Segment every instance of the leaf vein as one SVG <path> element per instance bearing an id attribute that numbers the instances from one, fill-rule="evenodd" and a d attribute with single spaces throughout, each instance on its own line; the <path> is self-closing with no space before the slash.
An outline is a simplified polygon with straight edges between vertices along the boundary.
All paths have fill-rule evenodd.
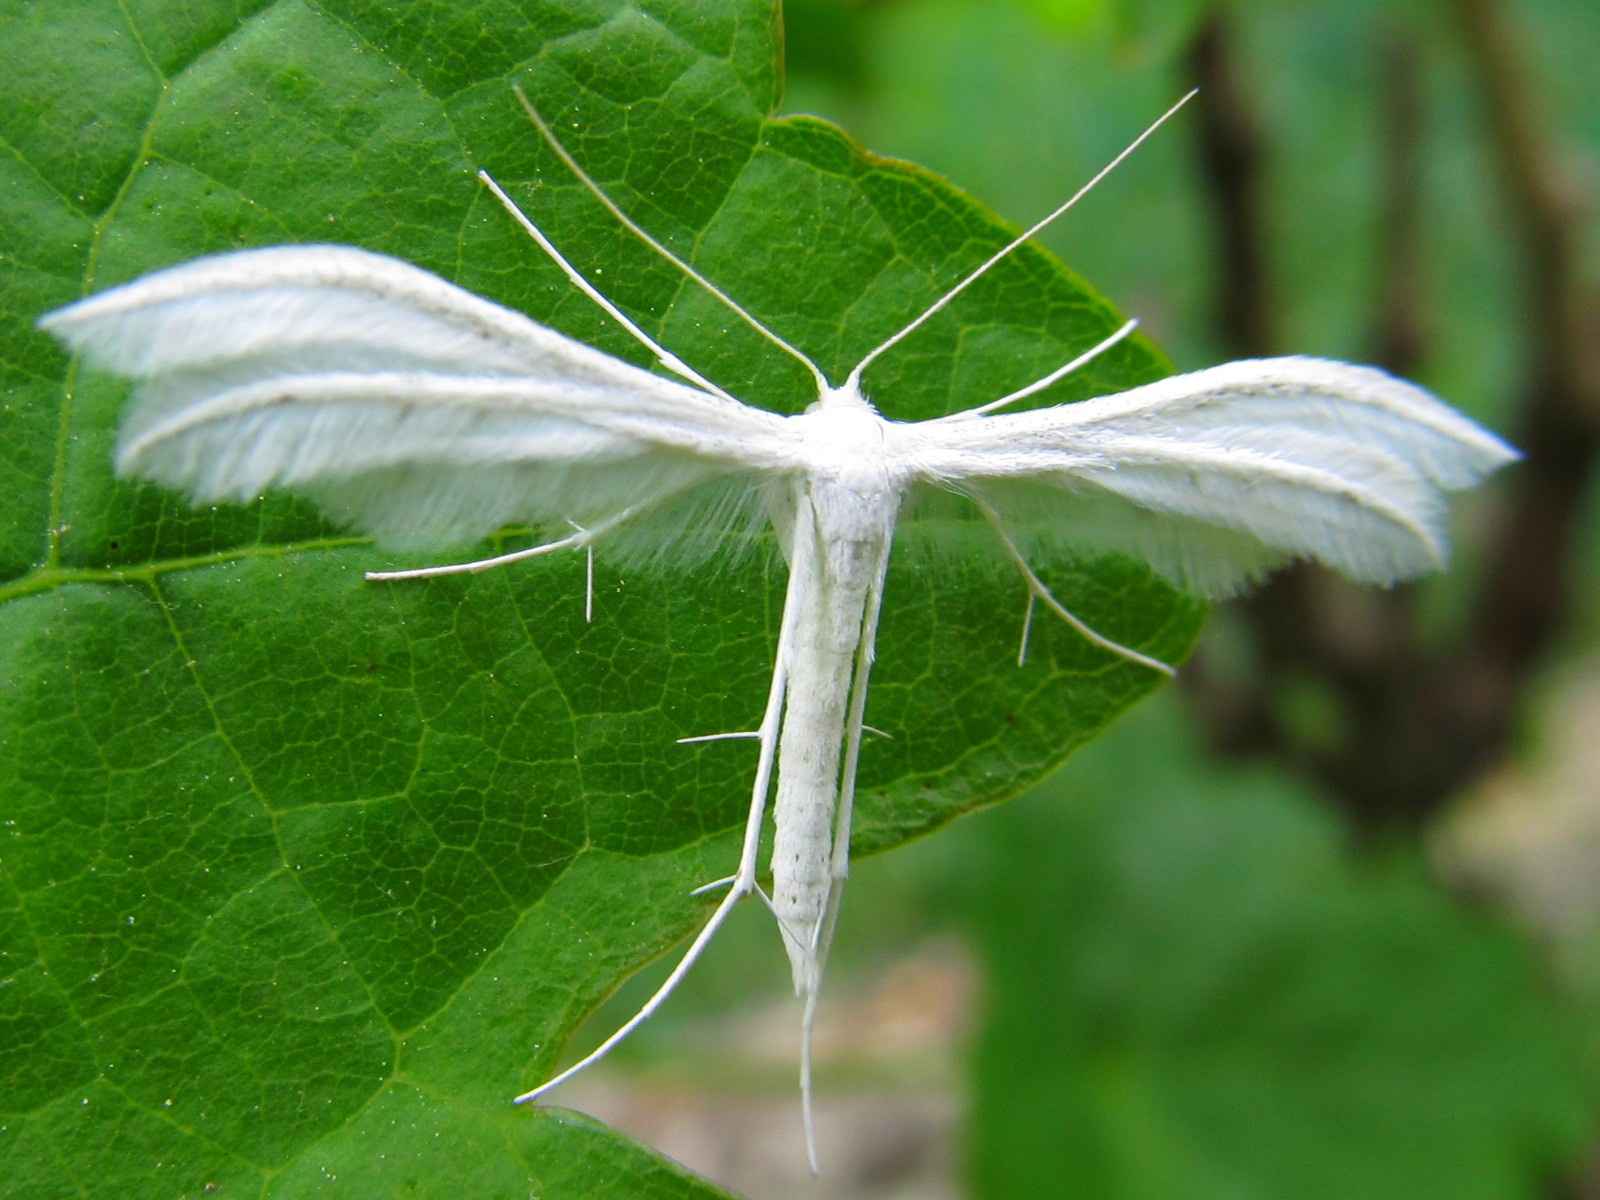
<path id="1" fill-rule="evenodd" d="M 189 651 L 171 605 L 161 590 L 158 580 L 150 579 L 147 585 L 163 617 L 196 691 L 205 707 L 219 739 L 233 758 L 253 795 L 271 824 L 283 869 L 321 921 L 330 939 L 340 950 L 352 974 L 367 995 L 371 1008 L 395 1042 L 394 1051 L 398 1052 L 398 1034 L 372 989 L 370 982 L 356 965 L 357 959 L 342 940 L 338 930 L 316 899 L 305 887 L 298 873 L 293 869 L 283 843 L 279 815 L 273 810 L 260 786 L 248 761 L 234 742 L 198 669 L 198 662 Z"/>

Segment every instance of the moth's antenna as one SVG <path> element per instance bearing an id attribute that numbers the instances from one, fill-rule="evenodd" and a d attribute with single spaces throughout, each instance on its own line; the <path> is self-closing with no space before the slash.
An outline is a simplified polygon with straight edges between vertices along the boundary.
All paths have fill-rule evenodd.
<path id="1" fill-rule="evenodd" d="M 1064 203 L 1024 232 L 974 270 L 907 325 L 866 355 L 850 373 L 843 388 L 859 387 L 862 374 L 870 364 L 921 326 L 991 268 L 1066 212 L 1132 153 L 1198 92 L 1197 87 L 1186 94 L 1146 129 Z"/>
<path id="2" fill-rule="evenodd" d="M 737 403 L 736 399 L 661 346 L 576 270 L 554 245 L 486 171 L 480 169 L 477 173 L 480 179 L 574 284 L 617 321 L 630 334 L 653 353 L 664 367 L 714 394 Z"/>
<path id="3" fill-rule="evenodd" d="M 803 365 L 812 375 L 820 394 L 831 390 L 831 384 L 820 368 L 801 351 L 767 327 L 723 291 L 645 230 L 609 197 L 566 149 L 517 83 L 512 83 L 512 90 L 528 117 L 557 155 L 584 187 L 622 224 L 647 245 L 725 305 L 763 337 Z"/>

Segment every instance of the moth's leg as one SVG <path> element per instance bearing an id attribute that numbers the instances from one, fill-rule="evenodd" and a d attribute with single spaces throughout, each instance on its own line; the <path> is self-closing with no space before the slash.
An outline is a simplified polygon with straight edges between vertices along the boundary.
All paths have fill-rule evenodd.
<path id="1" fill-rule="evenodd" d="M 773 673 L 761 723 L 753 733 L 739 732 L 683 739 L 687 742 L 755 737 L 759 742 L 758 765 L 752 788 L 752 799 L 740 861 L 732 882 L 733 889 L 747 894 L 760 889 L 756 881 L 761 825 L 776 766 L 779 738 L 787 695 L 787 684 L 802 607 L 801 596 L 805 583 L 804 572 L 793 569 L 793 558 L 790 554 L 791 567 L 785 597 Z"/>
<path id="2" fill-rule="evenodd" d="M 812 1070 L 813 1034 L 818 1004 L 818 992 L 812 992 L 806 996 L 801 1029 L 800 1080 L 804 1137 L 808 1165 L 813 1176 L 820 1175 L 820 1170 L 816 1144 L 813 1110 Z"/>
<path id="3" fill-rule="evenodd" d="M 841 783 L 836 816 L 830 873 L 835 881 L 849 877 L 849 840 L 862 735 L 868 727 L 863 723 L 871 666 L 875 657 L 875 645 L 880 616 L 890 544 L 886 540 L 880 549 L 862 617 L 861 635 L 858 641 L 847 720 L 845 753 L 840 775 Z M 820 942 L 821 954 L 826 957 L 827 937 Z"/>
<path id="4" fill-rule="evenodd" d="M 586 578 L 585 619 L 586 623 L 592 623 L 592 618 L 594 595 L 594 573 L 595 561 L 592 540 L 586 547 Z"/>
<path id="5" fill-rule="evenodd" d="M 949 419 L 958 419 L 980 416 L 1011 404 L 1041 391 L 1092 361 L 1131 334 L 1138 324 L 1137 318 L 1128 321 L 1116 331 L 1088 350 L 1040 379 L 1008 395 L 980 406 L 954 414 Z"/>
<path id="6" fill-rule="evenodd" d="M 556 551 L 584 546 L 589 539 L 584 535 L 576 534 L 555 541 L 481 560 L 406 570 L 366 572 L 365 578 L 369 581 L 394 581 L 438 577 L 456 574 L 475 573 Z"/>
<path id="7" fill-rule="evenodd" d="M 786 697 L 789 667 L 792 657 L 800 606 L 792 602 L 797 586 L 796 576 L 791 572 L 781 623 L 773 674 L 762 720 L 756 732 L 759 743 L 758 765 L 752 788 L 752 798 L 741 854 L 732 889 L 743 894 L 757 890 L 757 872 L 761 826 L 772 784 L 777 755 L 779 736 Z"/>
<path id="8" fill-rule="evenodd" d="M 800 1078 L 804 1135 L 808 1164 L 813 1175 L 820 1174 L 816 1149 L 813 1113 L 813 1032 L 819 1004 L 819 990 L 805 992 L 801 1029 Z M 846 876 L 836 874 L 831 883 L 823 914 L 814 933 L 812 944 L 819 980 L 823 974 L 836 927 Z M 837 837 L 835 847 L 835 870 L 842 859 L 844 872 L 848 873 L 848 830 L 844 834 L 844 854 L 839 856 Z"/>
<path id="9" fill-rule="evenodd" d="M 758 888 L 756 874 L 763 817 L 770 788 L 798 613 L 798 606 L 786 603 L 782 622 L 768 700 L 759 732 L 762 744 L 738 865 L 727 892 L 671 973 L 644 1005 L 628 1020 L 586 1057 L 537 1087 L 515 1098 L 516 1104 L 534 1100 L 604 1057 L 649 1017 L 665 1002 L 707 947 L 739 901 Z"/>
<path id="10" fill-rule="evenodd" d="M 787 921 L 778 913 L 775 902 L 767 891 L 757 884 L 754 890 L 756 895 L 760 898 L 780 928 L 780 936 L 802 945 L 807 942 L 803 929 L 798 929 Z"/>
<path id="11" fill-rule="evenodd" d="M 1033 571 L 1013 541 L 1005 531 L 995 510 L 985 501 L 974 495 L 972 499 L 996 532 L 1007 552 L 1023 576 L 1031 595 L 1042 601 L 1078 633 L 1091 643 L 1138 664 L 1171 676 L 1176 674 L 1174 668 L 1154 658 L 1107 638 L 1093 629 L 1063 606 Z"/>
<path id="12" fill-rule="evenodd" d="M 364 577 L 369 581 L 392 581 L 434 577 L 465 573 L 475 573 L 511 563 L 566 549 L 591 547 L 595 541 L 637 513 L 641 506 L 635 505 L 591 528 L 574 527 L 578 530 L 567 537 L 521 550 L 470 562 L 396 571 L 367 572 Z M 592 604 L 592 550 L 589 572 L 590 600 Z"/>
<path id="13" fill-rule="evenodd" d="M 1017 664 L 1019 668 L 1025 666 L 1033 616 L 1037 597 L 1030 587 L 1028 593 L 1018 653 Z"/>
<path id="14" fill-rule="evenodd" d="M 592 535 L 583 547 L 585 551 L 585 623 L 592 623 L 594 592 L 595 557 Z M 589 533 L 581 525 L 569 518 L 568 522 L 579 535 Z"/>
<path id="15" fill-rule="evenodd" d="M 761 730 L 753 730 L 694 736 L 676 739 L 676 743 L 681 745 L 706 743 L 727 740 L 759 739 L 763 736 Z M 690 893 L 693 897 L 716 891 L 735 882 L 737 875 L 730 875 L 697 887 Z"/>
<path id="16" fill-rule="evenodd" d="M 514 1102 L 519 1104 L 534 1100 L 577 1074 L 603 1057 L 647 1019 L 661 1006 L 696 962 L 736 905 L 746 893 L 737 883 L 719 904 L 670 975 L 639 1011 L 585 1058 L 537 1087 L 516 1097 Z"/>
<path id="17" fill-rule="evenodd" d="M 730 885 L 736 881 L 737 876 L 727 876 L 695 888 L 689 895 L 696 896 L 710 893 Z M 766 904 L 769 909 L 773 908 L 773 903 L 768 893 L 757 883 L 753 889 L 754 893 Z"/>
<path id="18" fill-rule="evenodd" d="M 721 302 L 759 334 L 807 368 L 812 375 L 820 393 L 829 390 L 830 383 L 819 367 L 800 351 L 767 327 L 723 291 L 636 223 L 599 185 L 566 149 L 517 83 L 511 88 L 528 117 L 552 149 L 579 181 L 619 222 L 659 255 Z"/>
<path id="19" fill-rule="evenodd" d="M 524 1103 L 536 1099 L 601 1059 L 653 1014 L 668 998 L 700 957 L 740 900 L 757 889 L 755 870 L 759 848 L 761 824 L 765 806 L 767 781 L 758 767 L 758 776 L 752 799 L 738 870 L 731 880 L 729 889 L 669 976 L 636 1013 L 586 1057 L 539 1086 L 514 1098 L 516 1103 Z M 774 672 L 781 712 L 781 676 L 785 673 L 780 669 Z"/>

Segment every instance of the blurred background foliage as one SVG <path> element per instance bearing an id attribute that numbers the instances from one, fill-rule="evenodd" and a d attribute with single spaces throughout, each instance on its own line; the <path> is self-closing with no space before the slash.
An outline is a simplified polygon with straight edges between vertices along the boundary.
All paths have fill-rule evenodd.
<path id="1" fill-rule="evenodd" d="M 1314 571 L 1294 571 L 1250 599 L 1219 607 L 1185 679 L 1134 713 L 1033 794 L 857 870 L 828 995 L 836 1052 L 823 1045 L 825 1194 L 1184 1200 L 1495 1200 L 1600 1197 L 1596 1131 L 1600 998 L 1600 576 L 1593 480 L 1600 426 L 1600 11 L 1586 0 L 787 0 L 788 110 L 833 118 L 877 152 L 925 163 L 1022 225 L 1058 204 L 1190 85 L 1201 97 L 1046 236 L 1045 242 L 1149 331 L 1182 370 L 1252 354 L 1307 353 L 1378 363 L 1415 378 L 1524 447 L 1525 463 L 1461 506 L 1455 570 L 1418 588 L 1359 592 Z M 752 1042 L 780 1041 L 717 1123 L 710 1174 L 755 1195 L 819 1194 L 765 1158 L 755 1116 L 769 1093 L 790 1108 L 789 1010 L 768 1022 L 746 997 L 783 995 L 777 941 L 752 911 L 623 1066 L 655 1100 L 632 1113 L 650 1140 L 695 1161 L 694 1137 L 661 1129 L 661 1087 L 683 1117 L 698 1085 L 750 1061 L 716 1009 L 751 1010 Z M 906 1042 L 891 1063 L 849 1050 L 898 1027 Z M 607 1029 L 650 981 L 638 980 L 595 1023 Z M 628 1124 L 604 1078 L 587 1098 Z M 789 1128 L 771 1143 L 792 1160 Z"/>

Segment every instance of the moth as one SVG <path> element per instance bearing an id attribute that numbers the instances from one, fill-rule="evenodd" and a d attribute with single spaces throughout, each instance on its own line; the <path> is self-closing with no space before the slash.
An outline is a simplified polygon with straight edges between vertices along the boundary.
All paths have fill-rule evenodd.
<path id="1" fill-rule="evenodd" d="M 1159 120 L 1070 200 L 968 274 L 834 384 L 819 367 L 638 226 L 582 169 L 518 90 L 526 112 L 567 166 L 613 216 L 813 375 L 817 400 L 791 417 L 745 403 L 671 354 L 589 283 L 485 172 L 480 178 L 564 272 L 678 378 L 630 365 L 395 259 L 340 245 L 302 245 L 227 253 L 161 271 L 46 315 L 40 324 L 94 364 L 139 381 L 115 451 L 117 471 L 180 489 L 197 502 L 248 501 L 275 487 L 299 493 L 382 541 L 415 545 L 478 539 L 514 521 L 571 531 L 527 549 L 475 562 L 368 576 L 388 580 L 479 570 L 566 549 L 591 555 L 595 546 L 638 529 L 687 531 L 749 508 L 774 532 L 789 573 L 766 708 L 753 732 L 759 747 L 740 858 L 715 909 L 653 998 L 587 1058 L 519 1098 L 530 1101 L 599 1058 L 660 1007 L 742 899 L 759 893 L 774 913 L 803 1005 L 801 1071 L 808 1153 L 812 1161 L 810 1036 L 848 859 L 857 766 L 888 558 L 902 508 L 917 491 L 953 492 L 986 521 L 1029 589 L 1025 631 L 1037 600 L 1102 649 L 1167 674 L 1170 666 L 1099 635 L 1061 604 L 1032 569 L 1007 515 L 1022 494 L 1047 504 L 1062 543 L 1135 555 L 1182 588 L 1224 597 L 1291 559 L 1315 559 L 1358 581 L 1387 585 L 1443 566 L 1447 492 L 1469 487 L 1517 455 L 1508 445 L 1420 389 L 1372 368 L 1302 357 L 1235 362 L 1086 401 L 1005 414 L 1130 333 L 1133 321 L 1037 382 L 968 411 L 912 423 L 884 418 L 862 385 L 866 369 L 1072 204 L 1161 124 Z M 769 895 L 758 880 L 758 852 L 770 795 L 775 823 Z"/>

